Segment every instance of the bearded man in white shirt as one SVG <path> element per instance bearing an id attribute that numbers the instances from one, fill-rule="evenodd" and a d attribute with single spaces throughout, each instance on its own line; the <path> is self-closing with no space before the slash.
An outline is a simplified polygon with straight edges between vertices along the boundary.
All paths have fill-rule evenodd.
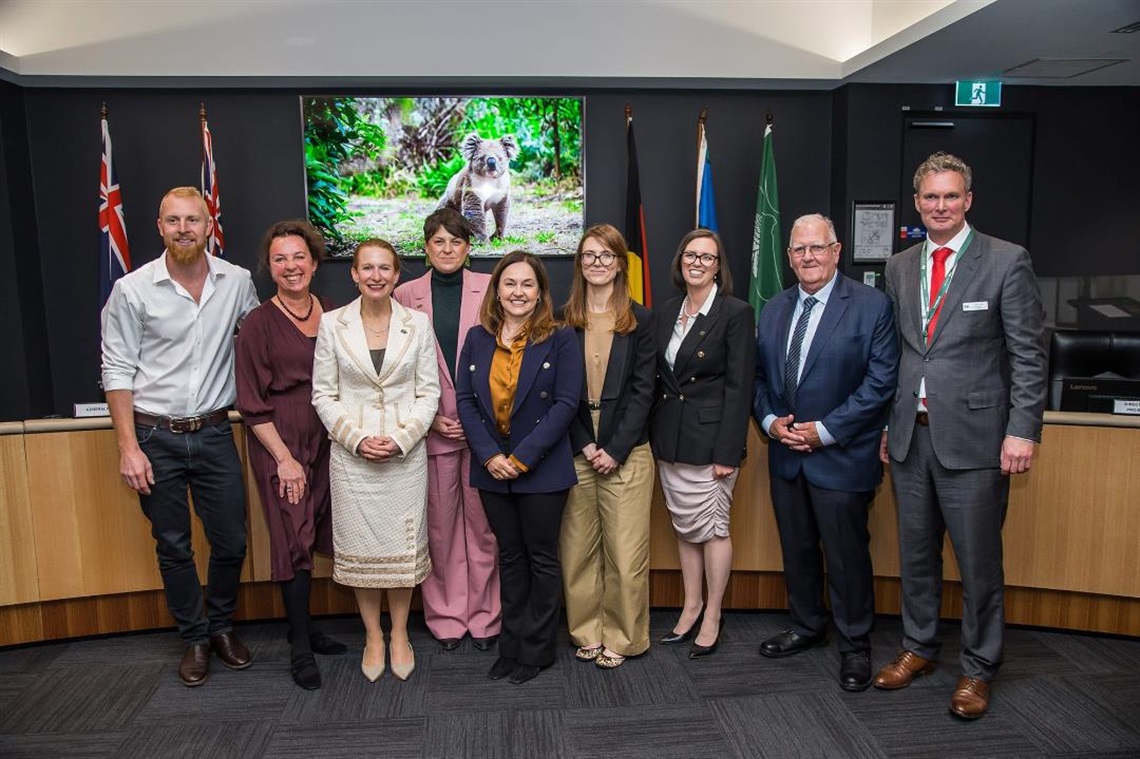
<path id="1" fill-rule="evenodd" d="M 102 313 L 102 382 L 120 450 L 120 471 L 126 485 L 138 493 L 142 510 L 150 521 L 168 605 L 186 645 L 178 676 L 186 686 L 202 685 L 208 677 L 211 650 L 232 670 L 250 666 L 250 653 L 233 632 L 232 621 L 246 548 L 245 499 L 241 467 L 227 413 L 235 400 L 233 336 L 239 321 L 259 304 L 249 271 L 205 253 L 212 222 L 201 194 L 190 186 L 170 190 L 162 199 L 157 226 L 166 248 L 164 254 L 118 280 Z M 211 546 L 206 599 L 193 560 L 188 489 Z"/>

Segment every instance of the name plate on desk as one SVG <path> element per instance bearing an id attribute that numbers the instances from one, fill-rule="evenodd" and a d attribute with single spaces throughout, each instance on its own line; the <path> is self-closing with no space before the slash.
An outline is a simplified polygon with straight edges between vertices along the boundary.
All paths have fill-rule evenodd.
<path id="1" fill-rule="evenodd" d="M 1118 400 L 1114 400 L 1113 412 L 1115 414 L 1140 415 L 1140 400 Z"/>
<path id="2" fill-rule="evenodd" d="M 110 416 L 107 403 L 78 403 L 74 405 L 74 418 L 103 417 Z"/>

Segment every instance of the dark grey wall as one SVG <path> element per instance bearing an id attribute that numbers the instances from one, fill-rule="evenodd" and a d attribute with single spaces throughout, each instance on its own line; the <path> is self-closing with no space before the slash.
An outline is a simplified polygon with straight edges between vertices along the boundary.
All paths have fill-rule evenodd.
<path id="1" fill-rule="evenodd" d="M 257 242 L 270 222 L 305 214 L 299 90 L 267 89 L 188 90 L 23 88 L 0 81 L 0 303 L 0 335 L 10 367 L 3 374 L 0 420 L 70 412 L 72 403 L 99 400 L 97 219 L 101 102 L 107 102 L 134 266 L 155 258 L 161 247 L 154 224 L 160 195 L 175 184 L 198 185 L 201 151 L 197 114 L 200 101 L 206 103 L 218 161 L 228 259 L 255 269 Z M 721 230 L 740 295 L 746 287 L 765 113 L 773 113 L 781 211 L 786 226 L 799 214 L 817 211 L 834 216 L 841 239 L 847 237 L 849 206 L 853 200 L 900 198 L 902 106 L 923 109 L 949 105 L 950 86 L 850 85 L 835 91 L 618 91 L 614 89 L 513 93 L 585 96 L 586 223 L 608 221 L 623 227 L 625 182 L 624 104 L 631 103 L 636 125 L 655 301 L 662 302 L 673 294 L 668 268 L 678 239 L 693 226 L 697 118 L 702 107 L 709 107 L 708 132 Z M 1140 273 L 1140 258 L 1129 245 L 1140 239 L 1140 188 L 1127 170 L 1139 162 L 1140 98 L 1136 89 L 1012 88 L 1006 90 L 1007 109 L 1032 114 L 1037 119 L 1030 245 L 1039 273 Z M 318 274 L 316 288 L 339 303 L 354 296 L 346 264 L 329 262 Z M 570 275 L 567 259 L 549 259 L 548 264 L 557 301 L 565 298 Z M 410 261 L 405 277 L 419 276 L 423 265 Z M 262 295 L 268 295 L 268 280 L 258 277 Z M 475 268 L 488 271 L 492 262 L 478 261 Z"/>

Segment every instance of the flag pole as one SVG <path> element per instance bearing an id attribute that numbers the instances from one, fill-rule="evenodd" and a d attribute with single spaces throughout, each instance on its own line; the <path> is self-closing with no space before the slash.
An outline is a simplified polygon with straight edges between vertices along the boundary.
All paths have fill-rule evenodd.
<path id="1" fill-rule="evenodd" d="M 707 117 L 707 106 L 700 113 L 698 119 L 697 142 L 697 152 L 696 175 L 695 192 L 694 221 L 693 225 L 694 229 L 700 227 L 700 200 L 704 159 L 703 149 L 704 147 L 704 137 L 705 121 Z"/>

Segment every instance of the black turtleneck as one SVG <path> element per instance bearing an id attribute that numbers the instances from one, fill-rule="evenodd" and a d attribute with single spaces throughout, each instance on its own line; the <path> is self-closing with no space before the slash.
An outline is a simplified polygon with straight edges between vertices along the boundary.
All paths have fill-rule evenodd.
<path id="1" fill-rule="evenodd" d="M 443 274 L 433 269 L 431 283 L 433 322 L 434 330 L 447 366 L 454 381 L 459 335 L 459 319 L 463 288 L 463 267 L 450 274 Z"/>

